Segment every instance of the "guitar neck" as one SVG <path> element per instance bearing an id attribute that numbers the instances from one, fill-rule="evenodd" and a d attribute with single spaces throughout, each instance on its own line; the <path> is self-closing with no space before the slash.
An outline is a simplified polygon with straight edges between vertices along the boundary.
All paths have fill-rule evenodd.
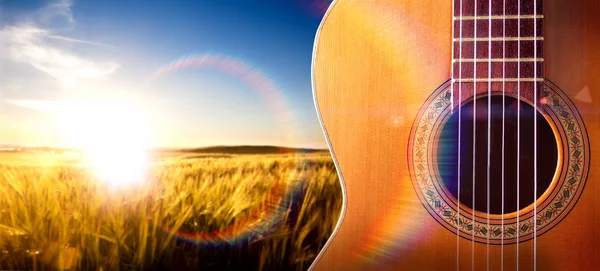
<path id="1" fill-rule="evenodd" d="M 518 94 L 526 100 L 533 101 L 534 95 L 534 84 L 538 84 L 537 90 L 539 95 L 543 78 L 543 19 L 542 0 L 454 0 L 453 28 L 453 58 L 452 69 L 454 85 L 455 103 L 460 96 L 463 102 L 473 96 L 474 89 L 478 94 L 485 94 L 491 86 L 491 92 L 504 92 L 508 94 Z"/>

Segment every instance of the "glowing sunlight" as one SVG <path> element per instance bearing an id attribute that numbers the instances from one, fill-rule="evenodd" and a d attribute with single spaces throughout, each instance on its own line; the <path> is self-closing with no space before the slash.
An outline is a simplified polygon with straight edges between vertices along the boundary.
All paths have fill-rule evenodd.
<path id="1" fill-rule="evenodd" d="M 86 164 L 100 180 L 106 182 L 112 187 L 119 187 L 130 186 L 142 183 L 145 179 L 148 165 L 147 147 L 148 126 L 141 110 L 135 103 L 120 101 L 103 101 L 83 102 L 79 101 L 69 103 L 62 109 L 59 118 L 62 124 L 62 131 L 67 142 L 76 146 L 82 150 Z"/>

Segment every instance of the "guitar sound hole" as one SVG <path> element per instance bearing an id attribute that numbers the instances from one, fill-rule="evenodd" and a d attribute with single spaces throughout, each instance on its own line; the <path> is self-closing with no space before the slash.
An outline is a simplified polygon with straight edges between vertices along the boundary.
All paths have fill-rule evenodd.
<path id="1" fill-rule="evenodd" d="M 530 205 L 549 188 L 556 170 L 558 157 L 556 138 L 548 122 L 540 113 L 536 111 L 537 123 L 537 195 L 533 197 L 534 181 L 534 108 L 525 102 L 520 102 L 521 109 L 520 118 L 520 155 L 517 157 L 517 118 L 518 100 L 511 97 L 505 97 L 505 115 L 502 114 L 503 96 L 491 96 L 490 183 L 490 214 L 504 214 L 514 212 Z M 464 105 L 461 109 L 460 160 L 460 203 L 480 212 L 488 213 L 487 183 L 488 139 L 488 97 L 481 97 Z M 454 197 L 458 199 L 458 144 L 459 140 L 458 129 L 459 113 L 455 112 L 444 126 L 440 135 L 437 155 L 439 172 L 445 187 Z M 504 148 L 504 209 L 502 209 L 502 156 L 503 148 L 502 128 L 503 118 L 505 123 Z M 473 107 L 476 103 L 476 133 L 473 139 Z M 520 164 L 519 176 L 517 181 L 517 160 Z M 519 189 L 519 206 L 517 206 L 517 185 Z M 473 189 L 473 173 L 475 173 L 475 189 Z M 473 144 L 475 140 L 475 155 L 473 155 Z M 473 159 L 475 159 L 475 169 L 473 172 Z M 473 205 L 473 196 L 475 200 Z"/>

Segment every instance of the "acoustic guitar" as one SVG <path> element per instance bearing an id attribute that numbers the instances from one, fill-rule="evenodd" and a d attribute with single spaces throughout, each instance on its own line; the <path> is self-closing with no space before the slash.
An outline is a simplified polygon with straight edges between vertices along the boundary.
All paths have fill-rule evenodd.
<path id="1" fill-rule="evenodd" d="M 317 33 L 313 58 L 313 92 L 317 110 L 337 168 L 344 194 L 342 215 L 332 236 L 311 267 L 315 270 L 600 270 L 600 145 L 600 1 L 594 0 L 434 0 L 339 0 L 332 3 Z"/>

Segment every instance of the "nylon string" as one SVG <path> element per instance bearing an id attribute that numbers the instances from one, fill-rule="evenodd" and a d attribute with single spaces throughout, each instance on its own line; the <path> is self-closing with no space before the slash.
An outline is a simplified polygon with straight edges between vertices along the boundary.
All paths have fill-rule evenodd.
<path id="1" fill-rule="evenodd" d="M 456 244 L 457 254 L 457 270 L 459 270 L 460 264 L 460 256 L 459 258 L 460 248 L 459 250 L 460 238 L 459 234 L 461 221 L 460 218 L 460 201 L 461 179 L 461 126 L 462 116 L 461 112 L 462 94 L 462 29 L 463 19 L 462 21 L 463 9 L 462 0 L 460 0 L 459 9 L 460 9 L 459 16 L 460 14 L 459 25 L 459 78 L 458 89 L 459 87 L 458 96 L 459 94 L 458 103 L 458 164 L 457 183 L 458 187 L 457 191 L 457 216 L 458 218 L 456 234 L 457 236 Z"/>
<path id="2" fill-rule="evenodd" d="M 517 229 L 516 244 L 516 270 L 519 271 L 519 248 L 520 226 L 520 217 L 519 213 L 520 207 L 520 111 L 521 113 L 520 100 L 521 95 L 520 88 L 520 68 L 521 64 L 520 60 L 521 42 L 521 1 L 519 0 L 518 3 L 518 16 L 517 14 L 518 21 L 517 56 L 517 98 L 518 96 L 517 103 L 517 200 L 517 216 L 516 225 Z"/>
<path id="3" fill-rule="evenodd" d="M 534 162 L 533 166 L 534 174 L 534 202 L 533 225 L 534 231 L 533 235 L 534 249 L 534 271 L 537 267 L 537 203 L 537 41 L 536 43 L 537 37 L 537 0 L 534 0 L 534 52 Z"/>
<path id="4" fill-rule="evenodd" d="M 492 47 L 492 0 L 489 0 L 489 12 L 488 29 L 489 33 L 488 52 L 489 59 L 488 60 L 488 101 L 488 106 L 487 137 L 487 228 L 488 230 L 486 236 L 487 240 L 486 245 L 486 269 L 489 270 L 489 252 L 490 230 L 489 231 L 490 223 L 490 186 L 491 146 L 491 83 L 492 75 L 491 71 Z"/>
<path id="5" fill-rule="evenodd" d="M 475 181 L 475 165 L 476 151 L 475 153 L 476 145 L 476 105 L 477 71 L 477 61 L 473 62 L 474 69 L 473 92 L 473 132 L 472 136 L 473 140 L 472 163 L 472 205 L 475 209 L 475 190 L 476 186 Z M 478 58 L 477 57 L 477 0 L 474 0 L 475 4 L 474 7 L 474 17 L 475 15 L 474 24 L 474 59 Z M 474 243 L 475 235 L 475 213 L 473 210 L 472 219 L 472 270 L 475 270 L 475 241 Z"/>
<path id="6" fill-rule="evenodd" d="M 505 163 L 505 103 L 505 81 L 506 65 L 505 61 L 506 57 L 506 44 L 505 40 L 506 28 L 506 1 L 503 1 L 503 54 L 502 89 L 502 97 L 503 101 L 502 110 L 502 158 L 501 167 L 502 171 L 501 176 L 502 185 L 501 206 L 502 213 L 501 220 L 501 258 L 501 270 L 504 271 L 504 212 L 505 182 L 504 184 L 505 173 L 504 169 Z"/>

